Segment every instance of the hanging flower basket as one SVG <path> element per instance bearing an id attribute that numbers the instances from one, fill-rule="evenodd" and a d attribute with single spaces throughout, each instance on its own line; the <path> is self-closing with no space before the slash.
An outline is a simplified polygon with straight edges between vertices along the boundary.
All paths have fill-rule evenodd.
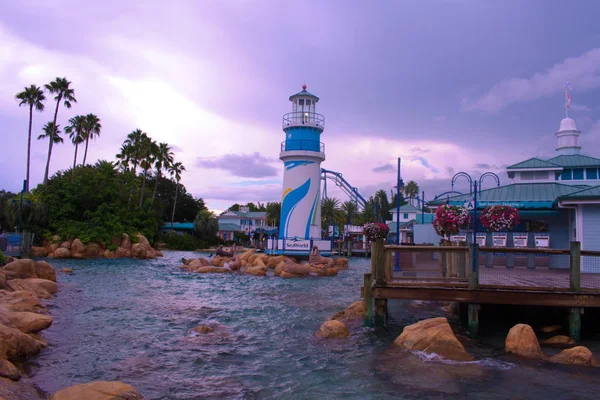
<path id="1" fill-rule="evenodd" d="M 513 207 L 507 206 L 496 205 L 484 208 L 480 218 L 481 221 L 488 231 L 496 232 L 505 231 L 509 231 L 515 228 L 519 223 L 519 214 L 517 209 Z"/>
<path id="2" fill-rule="evenodd" d="M 374 241 L 378 239 L 387 239 L 389 233 L 389 229 L 388 225 L 381 223 L 368 223 L 363 226 L 363 231 L 366 237 L 370 241 Z"/>
<path id="3" fill-rule="evenodd" d="M 465 207 L 448 205 L 443 205 L 437 209 L 433 225 L 436 232 L 439 236 L 446 237 L 450 235 L 455 235 L 459 233 L 461 229 L 468 229 L 471 225 L 471 218 L 469 213 Z"/>

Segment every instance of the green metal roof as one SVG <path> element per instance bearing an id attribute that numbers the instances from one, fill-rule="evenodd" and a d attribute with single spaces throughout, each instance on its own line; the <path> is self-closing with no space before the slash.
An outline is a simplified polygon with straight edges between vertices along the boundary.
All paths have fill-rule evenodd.
<path id="1" fill-rule="evenodd" d="M 582 190 L 566 195 L 560 197 L 559 200 L 577 200 L 596 199 L 600 199 L 600 186 L 593 187 Z"/>
<path id="2" fill-rule="evenodd" d="M 403 213 L 409 213 L 420 212 L 421 210 L 410 204 L 405 204 L 401 206 L 400 207 L 400 212 Z M 397 207 L 393 206 L 391 207 L 390 208 L 390 212 L 394 213 L 396 212 L 396 208 Z"/>
<path id="3" fill-rule="evenodd" d="M 226 211 L 219 216 L 219 218 L 223 217 L 224 218 L 232 218 L 232 216 L 224 216 L 225 213 L 230 212 L 234 214 L 239 217 L 248 218 L 262 218 L 266 217 L 266 212 L 263 211 L 253 212 L 244 213 L 239 211 L 234 211 L 228 210 L 230 211 Z"/>
<path id="4" fill-rule="evenodd" d="M 174 222 L 172 227 L 170 222 L 163 225 L 160 229 L 163 230 L 171 230 L 169 229 L 178 230 L 193 230 L 195 229 L 194 224 L 193 222 Z"/>
<path id="5" fill-rule="evenodd" d="M 554 168 L 559 169 L 561 166 L 548 161 L 545 161 L 534 157 L 529 159 L 507 167 L 507 170 L 514 169 L 529 169 L 550 168 Z"/>
<path id="6" fill-rule="evenodd" d="M 303 96 L 307 96 L 315 98 L 318 102 L 319 98 L 317 96 L 307 91 L 305 90 L 307 89 L 303 89 L 303 90 L 297 93 L 290 96 L 289 99 L 290 101 L 294 99 L 296 97 Z"/>
<path id="7" fill-rule="evenodd" d="M 546 161 L 566 168 L 583 167 L 600 167 L 600 159 L 592 157 L 577 154 L 575 155 L 561 155 L 554 157 Z"/>
<path id="8" fill-rule="evenodd" d="M 559 197 L 568 195 L 589 188 L 584 185 L 566 185 L 558 183 L 518 183 L 489 189 L 481 191 L 478 195 L 478 209 L 493 205 L 506 205 L 521 209 L 549 209 L 554 208 L 555 204 Z M 472 195 L 466 194 L 439 200 L 429 203 L 433 205 L 441 205 L 447 202 L 452 205 L 463 205 L 464 202 L 472 200 Z"/>
<path id="9" fill-rule="evenodd" d="M 223 223 L 219 222 L 219 231 L 240 231 L 241 229 L 239 225 L 231 223 Z"/>

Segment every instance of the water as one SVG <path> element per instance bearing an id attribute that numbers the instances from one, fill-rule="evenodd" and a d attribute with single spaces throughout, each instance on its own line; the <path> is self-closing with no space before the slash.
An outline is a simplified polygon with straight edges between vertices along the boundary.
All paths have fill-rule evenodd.
<path id="1" fill-rule="evenodd" d="M 134 385 L 149 399 L 394 399 L 441 398 L 503 399 L 560 398 L 596 399 L 600 382 L 599 369 L 554 365 L 539 361 L 522 361 L 502 355 L 501 344 L 469 345 L 468 350 L 480 360 L 470 363 L 452 363 L 427 355 L 402 352 L 389 347 L 405 325 L 425 318 L 446 315 L 438 303 L 390 302 L 390 327 L 380 331 L 356 327 L 348 340 L 323 341 L 315 338 L 314 333 L 324 321 L 359 298 L 359 290 L 369 259 L 351 259 L 351 268 L 332 278 L 285 279 L 234 274 L 197 274 L 181 271 L 179 259 L 199 256 L 189 252 L 166 252 L 165 257 L 154 260 L 52 260 L 55 268 L 72 267 L 74 275 L 59 274 L 60 293 L 47 304 L 55 322 L 44 334 L 51 345 L 29 364 L 33 382 L 44 391 L 50 394 L 65 386 L 97 380 L 120 380 Z M 198 323 L 215 327 L 215 332 L 207 335 L 194 334 L 193 329 Z"/>

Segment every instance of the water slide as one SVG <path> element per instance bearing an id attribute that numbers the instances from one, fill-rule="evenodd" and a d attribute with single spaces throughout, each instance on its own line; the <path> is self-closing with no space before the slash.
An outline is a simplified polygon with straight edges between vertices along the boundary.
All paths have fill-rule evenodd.
<path id="1" fill-rule="evenodd" d="M 327 197 L 327 181 L 328 179 L 334 182 L 336 186 L 340 187 L 343 192 L 350 198 L 350 200 L 356 203 L 360 212 L 364 209 L 366 202 L 363 196 L 359 193 L 357 188 L 349 184 L 343 177 L 341 173 L 329 170 L 323 169 L 322 167 L 321 171 L 322 179 L 324 183 L 323 186 L 322 197 L 325 198 Z"/>

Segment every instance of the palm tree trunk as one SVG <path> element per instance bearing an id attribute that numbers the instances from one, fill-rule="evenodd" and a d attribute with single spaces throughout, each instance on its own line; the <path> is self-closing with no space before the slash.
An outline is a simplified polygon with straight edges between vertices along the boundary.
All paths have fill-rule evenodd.
<path id="1" fill-rule="evenodd" d="M 141 207 L 143 202 L 144 192 L 146 183 L 147 171 L 148 170 L 144 170 L 142 186 L 140 196 L 139 207 Z"/>
<path id="2" fill-rule="evenodd" d="M 51 156 L 53 144 L 53 141 L 56 128 L 56 124 L 57 116 L 61 99 L 62 99 L 62 95 L 59 95 L 54 115 L 53 124 L 54 129 L 53 129 L 51 137 L 49 139 L 50 142 L 49 145 L 48 157 L 45 172 L 43 183 L 45 185 L 47 184 L 48 180 L 49 171 L 49 167 Z"/>
<path id="3" fill-rule="evenodd" d="M 151 206 L 152 206 L 155 200 L 155 199 L 157 192 L 157 187 L 161 177 L 161 170 L 158 170 L 157 173 L 157 177 L 153 192 L 152 200 L 151 202 Z"/>
<path id="4" fill-rule="evenodd" d="M 85 150 L 84 152 L 83 165 L 84 166 L 86 165 L 86 161 L 88 148 L 89 140 L 89 131 L 87 134 Z"/>
<path id="5" fill-rule="evenodd" d="M 173 230 L 174 219 L 176 207 L 177 198 L 178 192 L 178 187 L 179 183 L 177 180 L 176 187 L 176 191 L 173 208 L 172 213 L 171 226 L 171 230 Z"/>
<path id="6" fill-rule="evenodd" d="M 74 171 L 76 166 L 76 162 L 78 150 L 78 144 L 75 144 L 74 160 L 73 163 L 72 173 L 74 176 Z"/>
<path id="7" fill-rule="evenodd" d="M 30 161 L 31 143 L 32 121 L 32 116 L 33 104 L 31 104 L 30 107 L 29 129 L 28 137 L 27 158 L 26 178 L 26 182 L 25 191 L 29 193 L 29 187 L 30 165 Z"/>

